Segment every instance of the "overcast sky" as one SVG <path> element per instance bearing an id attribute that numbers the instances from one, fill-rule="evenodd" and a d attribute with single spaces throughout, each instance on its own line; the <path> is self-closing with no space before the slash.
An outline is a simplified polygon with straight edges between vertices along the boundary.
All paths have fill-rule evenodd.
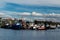
<path id="1" fill-rule="evenodd" d="M 21 5 L 22 4 L 22 5 L 25 4 L 25 5 L 56 6 L 60 7 L 60 0 L 0 0 L 0 10 L 1 10 L 1 8 L 4 8 L 8 10 L 4 10 L 5 12 L 2 11 L 3 12 L 3 14 L 2 13 L 0 13 L 0 16 L 2 14 L 2 15 L 6 15 L 7 17 L 12 17 L 15 13 L 13 14 L 13 12 L 16 12 L 16 10 L 18 11 L 17 9 L 14 8 L 19 8 L 14 6 L 14 5 L 12 6 L 7 5 L 7 3 L 16 3 L 16 4 L 20 4 Z M 23 9 L 25 10 L 25 9 L 30 11 L 33 11 L 29 9 L 26 9 L 26 8 L 22 8 L 22 11 Z M 57 11 L 60 13 L 60 9 L 58 8 L 58 10 Z M 38 10 L 41 11 L 41 10 L 38 9 L 34 9 L 38 11 Z M 45 11 L 49 11 L 49 9 L 46 9 Z M 56 10 L 52 10 L 56 12 Z M 14 9 L 14 11 L 11 11 L 12 10 Z M 19 9 L 21 11 L 21 9 Z M 9 9 L 10 11 L 8 11 Z M 58 16 L 60 18 L 60 16 Z M 44 16 L 43 14 L 42 15 Z M 19 7 L 20 8 L 20 6 Z M 60 19 L 59 20 L 60 21 Z M 8 7 L 8 8 L 7 8 Z M 53 8 L 54 9 L 54 8 Z M 0 11 L 1 12 L 1 11 Z M 6 12 L 7 11 L 7 12 Z M 15 17 L 15 16 L 14 16 Z M 55 17 L 55 16 L 54 17 Z"/>
<path id="2" fill-rule="evenodd" d="M 60 6 L 60 0 L 0 0 L 0 5 L 4 4 L 4 6 L 6 2 L 14 3 L 21 4 L 32 5 L 43 5 L 52 6 L 56 6 L 56 5 Z"/>

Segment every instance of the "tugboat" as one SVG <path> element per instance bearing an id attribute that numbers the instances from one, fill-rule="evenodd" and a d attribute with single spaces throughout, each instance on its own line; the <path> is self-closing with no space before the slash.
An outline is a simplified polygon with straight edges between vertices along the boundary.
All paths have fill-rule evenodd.
<path id="1" fill-rule="evenodd" d="M 60 25 L 57 25 L 57 28 L 60 29 Z"/>
<path id="2" fill-rule="evenodd" d="M 50 29 L 55 29 L 56 27 L 56 25 L 50 25 Z"/>
<path id="3" fill-rule="evenodd" d="M 33 28 L 35 31 L 37 29 L 37 25 L 34 25 Z"/>
<path id="4" fill-rule="evenodd" d="M 28 28 L 29 29 L 33 30 L 33 28 L 34 24 L 32 23 L 31 22 Z"/>
<path id="5" fill-rule="evenodd" d="M 44 25 L 42 25 L 36 29 L 40 30 L 46 30 L 46 29 Z"/>
<path id="6" fill-rule="evenodd" d="M 9 25 L 10 27 L 9 23 L 6 23 L 5 26 L 5 28 L 9 29 Z"/>
<path id="7" fill-rule="evenodd" d="M 12 25 L 12 29 L 18 29 L 18 30 L 22 28 L 22 27 L 21 23 L 16 23 Z"/>

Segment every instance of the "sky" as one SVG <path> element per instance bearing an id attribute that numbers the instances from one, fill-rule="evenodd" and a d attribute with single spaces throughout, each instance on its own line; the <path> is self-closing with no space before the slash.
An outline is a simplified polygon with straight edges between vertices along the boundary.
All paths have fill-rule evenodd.
<path id="1" fill-rule="evenodd" d="M 5 11 L 9 11 L 13 12 L 11 11 L 16 12 L 34 12 L 32 11 L 39 12 L 44 12 L 49 13 L 50 11 L 50 14 L 52 10 L 53 12 L 57 13 L 55 12 L 60 13 L 59 10 L 60 12 L 60 0 L 0 0 L 0 12 L 1 10 Z M 49 6 L 51 7 L 46 7 Z M 43 7 L 40 7 L 41 6 Z M 55 7 L 57 8 L 54 8 Z M 41 10 L 40 11 L 40 9 L 41 9 Z"/>
<path id="2" fill-rule="evenodd" d="M 49 6 L 47 5 L 52 6 L 57 6 L 55 5 L 60 6 L 60 0 L 0 0 L 0 5 L 4 4 L 4 6 L 6 2 L 14 3 L 21 4 L 32 5 L 46 5 Z"/>
<path id="3" fill-rule="evenodd" d="M 5 15 L 6 17 L 17 17 L 18 14 L 22 14 L 23 15 L 23 14 L 26 14 L 27 15 L 31 14 L 35 12 L 35 14 L 37 14 L 39 16 L 40 15 L 40 17 L 42 16 L 40 14 L 42 14 L 43 16 L 42 17 L 44 16 L 44 14 L 49 14 L 50 15 L 50 13 L 53 14 L 52 17 L 47 15 L 48 16 L 47 19 L 48 17 L 51 17 L 51 18 L 54 17 L 56 19 L 59 18 L 60 16 L 58 16 L 56 17 L 56 15 L 55 14 L 60 14 L 60 0 L 0 0 L 0 15 Z M 40 13 L 38 14 L 38 13 Z M 17 14 L 15 15 L 15 14 Z M 27 14 L 26 14 L 27 13 Z M 53 13 L 54 13 L 54 14 Z M 54 16 L 55 15 L 55 16 Z M 59 20 L 60 20 L 60 19 Z"/>

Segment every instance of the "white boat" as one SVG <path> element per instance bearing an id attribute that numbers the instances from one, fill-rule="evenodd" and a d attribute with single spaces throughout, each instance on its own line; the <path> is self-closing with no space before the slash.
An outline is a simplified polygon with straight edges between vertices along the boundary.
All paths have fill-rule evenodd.
<path id="1" fill-rule="evenodd" d="M 46 29 L 44 25 L 43 25 L 39 27 L 38 26 L 38 30 L 45 30 Z"/>
<path id="2" fill-rule="evenodd" d="M 60 25 L 57 25 L 57 28 L 60 28 Z"/>
<path id="3" fill-rule="evenodd" d="M 56 27 L 56 25 L 50 25 L 50 29 L 55 29 Z"/>

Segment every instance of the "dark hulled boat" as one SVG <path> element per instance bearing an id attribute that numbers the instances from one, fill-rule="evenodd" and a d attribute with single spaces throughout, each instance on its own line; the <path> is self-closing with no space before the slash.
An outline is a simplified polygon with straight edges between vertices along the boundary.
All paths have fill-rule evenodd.
<path id="1" fill-rule="evenodd" d="M 21 23 L 15 23 L 14 25 L 13 23 L 11 29 L 22 29 L 22 27 Z"/>

